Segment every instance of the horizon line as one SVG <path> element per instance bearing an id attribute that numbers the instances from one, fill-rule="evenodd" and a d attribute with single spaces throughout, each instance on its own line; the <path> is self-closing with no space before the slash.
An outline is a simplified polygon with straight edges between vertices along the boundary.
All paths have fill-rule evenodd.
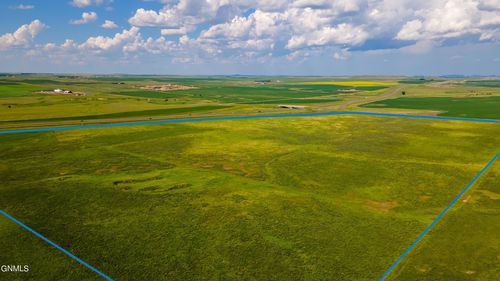
<path id="1" fill-rule="evenodd" d="M 220 77 L 273 77 L 417 77 L 421 78 L 425 77 L 450 78 L 448 79 L 458 78 L 481 77 L 481 78 L 500 77 L 500 74 L 491 74 L 487 75 L 475 74 L 443 74 L 439 75 L 425 74 L 412 75 L 398 74 L 356 74 L 348 75 L 350 74 L 340 75 L 309 75 L 305 74 L 301 75 L 295 74 L 242 74 L 238 73 L 228 74 L 170 74 L 148 73 L 108 73 L 86 72 L 4 72 L 0 71 L 0 75 L 56 75 L 79 76 L 179 76 Z"/>

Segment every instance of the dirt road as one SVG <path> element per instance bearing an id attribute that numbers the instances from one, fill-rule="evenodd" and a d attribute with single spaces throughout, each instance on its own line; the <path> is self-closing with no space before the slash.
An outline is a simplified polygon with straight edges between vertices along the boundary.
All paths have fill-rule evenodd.
<path id="1" fill-rule="evenodd" d="M 404 87 L 397 87 L 395 88 L 389 89 L 389 90 L 381 95 L 379 95 L 371 97 L 362 97 L 350 100 L 344 101 L 346 102 L 341 102 L 339 106 L 338 105 L 338 110 L 342 111 L 347 109 L 350 107 L 354 107 L 373 102 L 381 100 L 383 100 L 395 97 L 399 95 L 403 89 L 404 91 Z"/>

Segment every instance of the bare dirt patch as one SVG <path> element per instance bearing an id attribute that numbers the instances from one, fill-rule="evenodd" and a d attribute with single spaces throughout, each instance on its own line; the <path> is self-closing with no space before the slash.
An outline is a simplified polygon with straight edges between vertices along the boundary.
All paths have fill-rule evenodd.
<path id="1" fill-rule="evenodd" d="M 419 272 L 423 272 L 424 273 L 428 272 L 433 268 L 430 266 L 431 265 L 425 264 L 421 266 L 416 268 Z"/>
<path id="2" fill-rule="evenodd" d="M 381 201 L 367 200 L 366 203 L 369 208 L 379 211 L 387 212 L 399 206 L 399 203 L 396 201 Z"/>
<path id="3" fill-rule="evenodd" d="M 485 196 L 492 200 L 499 200 L 500 198 L 500 194 L 490 191 L 486 190 L 481 190 L 480 192 Z"/>
<path id="4" fill-rule="evenodd" d="M 150 85 L 142 87 L 142 89 L 157 91 L 173 91 L 182 90 L 197 89 L 197 87 L 190 86 L 184 85 L 174 84 L 168 83 L 170 84 L 152 85 Z"/>
<path id="5" fill-rule="evenodd" d="M 420 196 L 419 197 L 419 201 L 421 202 L 425 202 L 429 201 L 432 197 L 433 196 L 427 195 L 422 195 Z"/>

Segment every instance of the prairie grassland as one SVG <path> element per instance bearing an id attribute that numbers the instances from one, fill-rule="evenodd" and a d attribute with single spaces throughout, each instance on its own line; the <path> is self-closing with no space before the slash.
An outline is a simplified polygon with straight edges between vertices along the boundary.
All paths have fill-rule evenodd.
<path id="1" fill-rule="evenodd" d="M 304 84 L 319 85 L 335 85 L 342 86 L 361 87 L 382 86 L 390 86 L 398 84 L 394 82 L 374 81 L 370 81 L 364 80 L 366 81 L 320 81 L 308 82 L 304 82 Z"/>
<path id="2" fill-rule="evenodd" d="M 4 210 L 112 277 L 123 280 L 373 280 L 378 278 L 492 156 L 500 145 L 500 127 L 496 124 L 485 124 L 352 116 L 232 121 L 100 129 L 30 134 L 5 135 L 0 137 L 0 205 Z M 44 280 L 92 279 L 94 275 L 9 221 L 1 219 L 0 237 L 0 261 L 11 259 L 30 262 L 32 270 L 22 277 Z M 474 254 L 477 259 L 488 259 L 497 253 L 493 247 Z M 485 263 L 472 269 L 478 274 L 491 272 L 491 264 Z M 483 224 L 491 221 L 476 220 L 477 228 L 484 227 L 483 237 L 494 237 Z"/>
<path id="3" fill-rule="evenodd" d="M 491 168 L 477 183 L 475 187 L 461 198 L 458 205 L 451 209 L 446 216 L 416 249 L 407 258 L 388 280 L 465 280 L 498 280 L 499 276 L 498 254 L 500 250 L 500 239 L 498 235 L 498 231 L 500 212 L 500 205 L 498 201 L 500 197 L 499 181 L 500 175 L 500 162 L 495 162 Z"/>
<path id="4" fill-rule="evenodd" d="M 491 157 L 500 147 L 500 127 L 496 124 L 484 124 L 354 116 L 325 117 L 213 122 L 102 129 L 0 136 L 0 207 L 86 261 L 118 280 L 373 280 L 380 276 Z M 111 76 L 99 77 L 28 76 L 2 78 L 0 82 L 0 120 L 3 125 L 29 126 L 34 122 L 110 118 L 150 118 L 156 116 L 210 114 L 236 115 L 286 112 L 275 104 L 307 104 L 305 111 L 327 111 L 344 102 L 368 100 L 404 86 L 382 79 L 359 78 L 351 81 L 314 81 L 320 78 Z M 498 206 L 496 183 L 500 180 L 497 165 L 468 200 L 459 204 L 390 278 L 397 280 L 490 280 L 495 277 L 496 233 L 494 229 Z M 438 79 L 404 81 L 405 94 L 388 95 L 386 100 L 365 105 L 373 110 L 399 108 L 439 111 L 442 115 L 487 118 L 498 118 L 498 89 L 490 87 L 496 81 L 440 84 Z M 0 264 L 11 263 L 13 259 L 30 265 L 30 271 L 21 278 L 41 280 L 94 280 L 97 276 L 7 219 L 0 216 Z M 33 91 L 61 88 L 87 92 L 88 96 L 41 96 Z M 144 85 L 176 83 L 197 88 L 184 91 L 146 91 Z M 353 88 L 363 92 L 342 94 L 340 90 Z M 452 245 L 458 245 L 459 253 L 448 254 Z M 7 280 L 18 280 L 19 276 L 6 274 Z"/>

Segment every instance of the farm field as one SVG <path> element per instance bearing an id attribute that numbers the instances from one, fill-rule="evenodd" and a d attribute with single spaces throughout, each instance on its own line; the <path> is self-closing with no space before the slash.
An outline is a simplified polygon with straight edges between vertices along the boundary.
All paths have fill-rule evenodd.
<path id="1" fill-rule="evenodd" d="M 341 116 L 211 121 L 143 126 L 111 127 L 122 122 L 170 119 L 356 111 L 500 119 L 500 90 L 491 79 L 457 79 L 401 77 L 347 77 L 119 76 L 7 75 L 0 77 L 0 130 L 52 127 L 110 122 L 110 128 L 0 135 L 0 208 L 115 280 L 377 280 L 500 149 L 500 127 L 498 123 L 487 123 L 349 115 Z M 495 163 L 385 280 L 496 280 L 498 276 L 497 255 L 498 188 L 500 163 Z M 0 261 L 15 260 L 30 264 L 30 271 L 20 277 L 14 273 L 1 273 L 9 280 L 102 280 L 100 276 L 6 218 L 0 215 Z M 168 88 L 182 86 L 184 90 L 151 90 L 157 87 Z M 50 93 L 55 89 L 72 90 L 69 94 Z"/>
<path id="2" fill-rule="evenodd" d="M 485 87 L 489 87 L 496 88 L 500 87 L 500 80 L 496 79 L 488 79 L 484 80 L 470 80 L 466 82 L 469 85 Z"/>
<path id="3" fill-rule="evenodd" d="M 187 117 L 199 114 L 217 115 L 246 114 L 256 114 L 264 112 L 278 113 L 283 112 L 275 105 L 284 104 L 308 104 L 306 111 L 317 110 L 317 104 L 333 105 L 355 94 L 338 91 L 355 88 L 357 97 L 365 94 L 372 95 L 388 90 L 386 83 L 365 86 L 347 85 L 317 85 L 307 84 L 312 78 L 260 77 L 173 77 L 151 76 L 62 76 L 18 75 L 18 76 L 0 76 L 0 126 L 7 126 L 11 123 L 24 122 L 26 127 L 32 123 L 66 121 L 87 121 L 118 118 L 130 120 L 146 120 L 151 117 L 183 114 Z M 190 87 L 184 90 L 156 91 L 148 88 L 163 85 L 180 85 Z M 47 93 L 55 89 L 70 90 L 81 95 L 41 94 L 41 90 Z"/>
<path id="4" fill-rule="evenodd" d="M 401 98 L 379 101 L 363 105 L 363 107 L 370 108 L 397 108 L 410 109 L 431 110 L 440 111 L 441 116 L 465 117 L 472 118 L 495 119 L 500 119 L 500 96 L 490 96 L 488 97 L 483 97 L 465 98 L 461 97 L 457 98 L 447 97 L 430 97 L 408 98 Z"/>
<path id="5" fill-rule="evenodd" d="M 176 117 L 187 118 L 191 117 L 248 114 L 246 115 L 286 113 L 291 110 L 278 107 L 283 104 L 306 106 L 301 109 L 295 109 L 294 112 L 315 112 L 345 110 L 365 110 L 406 112 L 427 114 L 431 110 L 443 116 L 489 118 L 498 118 L 498 100 L 500 89 L 495 87 L 485 87 L 497 80 L 475 80 L 467 81 L 432 78 L 427 79 L 375 78 L 368 80 L 362 77 L 351 79 L 335 77 L 229 77 L 221 76 L 207 77 L 157 76 L 84 76 L 28 75 L 6 75 L 0 77 L 0 128 L 41 126 L 87 122 L 117 122 Z M 179 85 L 189 87 L 184 90 L 159 91 L 151 90 L 152 86 Z M 40 91 L 51 91 L 55 89 L 70 90 L 84 95 L 61 95 L 41 94 Z M 402 91 L 407 92 L 405 96 L 400 95 Z"/>
<path id="6" fill-rule="evenodd" d="M 157 279 L 174 280 L 198 280 L 208 276 L 220 280 L 248 279 L 267 280 L 376 280 L 498 150 L 500 127 L 496 124 L 486 124 L 358 116 L 229 121 L 7 135 L 0 137 L 1 208 L 117 280 Z M 45 276 L 62 280 L 99 279 L 94 273 L 80 266 L 9 221 L 2 219 L 0 260 L 11 257 L 32 262 L 31 277 Z M 496 254 L 492 247 L 475 254 L 479 260 Z M 491 266 L 473 268 L 477 274 L 490 275 Z M 497 173 L 488 173 L 489 181 L 497 181 Z M 436 248 L 446 252 L 446 244 Z M 59 262 L 46 263 L 53 258 Z"/>
<path id="7" fill-rule="evenodd" d="M 219 109 L 227 107 L 225 106 L 206 105 L 208 106 L 182 107 L 175 107 L 169 108 L 148 110 L 136 111 L 129 111 L 113 113 L 93 115 L 75 116 L 61 117 L 45 118 L 41 118 L 35 120 L 37 121 L 54 121 L 77 120 L 84 120 L 109 119 L 113 118 L 134 117 L 152 116 L 159 115 L 166 115 L 197 112 L 204 111 L 214 110 Z M 7 122 L 28 122 L 33 120 L 28 119 L 26 120 L 10 120 Z"/>

